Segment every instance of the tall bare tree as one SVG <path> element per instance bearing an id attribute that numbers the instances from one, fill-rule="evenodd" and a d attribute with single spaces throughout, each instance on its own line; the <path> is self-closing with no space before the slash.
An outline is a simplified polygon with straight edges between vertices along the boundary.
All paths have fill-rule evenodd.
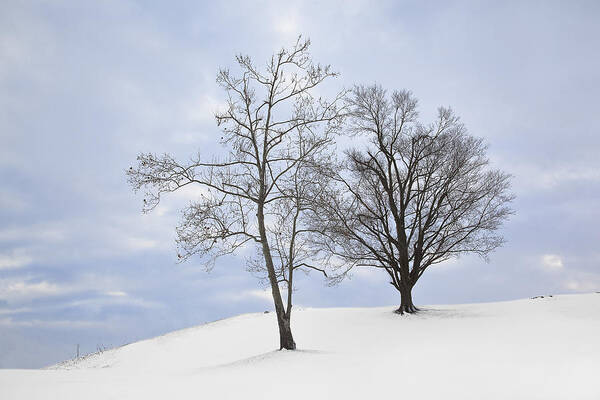
<path id="1" fill-rule="evenodd" d="M 320 249 L 327 255 L 327 261 L 348 266 L 359 265 L 380 268 L 387 272 L 394 287 L 401 293 L 401 303 L 397 313 L 411 313 L 417 311 L 412 299 L 412 289 L 428 267 L 464 253 L 474 253 L 485 257 L 504 242 L 497 230 L 512 212 L 508 205 L 513 198 L 510 192 L 510 176 L 498 170 L 490 169 L 484 142 L 468 134 L 464 126 L 449 108 L 439 108 L 436 121 L 426 126 L 418 122 L 417 101 L 409 91 L 398 91 L 389 96 L 381 86 L 356 86 L 348 99 L 350 117 L 349 126 L 351 133 L 366 136 L 367 147 L 348 151 L 344 167 L 330 173 L 333 184 L 321 195 L 318 204 L 319 211 L 312 215 L 312 228 L 321 231 Z"/>
<path id="2" fill-rule="evenodd" d="M 216 120 L 223 133 L 222 141 L 230 148 L 227 158 L 204 160 L 198 155 L 187 163 L 179 163 L 169 155 L 140 154 L 137 165 L 128 171 L 129 181 L 134 190 L 146 189 L 145 212 L 153 209 L 159 202 L 162 194 L 175 191 L 188 185 L 201 185 L 206 193 L 187 207 L 177 231 L 178 256 L 183 260 L 197 254 L 213 262 L 216 257 L 231 253 L 249 244 L 257 244 L 262 255 L 259 265 L 265 272 L 270 285 L 278 322 L 281 349 L 296 349 L 290 325 L 293 271 L 299 268 L 320 269 L 306 262 L 308 255 L 300 239 L 303 234 L 299 219 L 315 190 L 308 190 L 311 182 L 298 171 L 328 159 L 324 155 L 342 121 L 343 116 L 340 105 L 344 92 L 329 100 L 314 96 L 314 89 L 326 80 L 338 76 L 329 66 L 322 66 L 313 62 L 309 53 L 310 41 L 299 38 L 293 47 L 282 50 L 272 56 L 264 70 L 256 66 L 249 56 L 238 55 L 236 60 L 240 70 L 237 75 L 224 68 L 219 71 L 216 82 L 228 93 L 227 108 L 216 114 Z M 287 306 L 283 302 L 280 283 L 287 284 Z"/>
<path id="3" fill-rule="evenodd" d="M 312 238 L 315 233 L 308 224 L 308 215 L 314 211 L 314 203 L 326 185 L 327 175 L 323 173 L 323 169 L 328 169 L 332 155 L 327 147 L 323 147 L 295 169 L 293 173 L 282 180 L 279 186 L 285 197 L 274 204 L 270 211 L 272 222 L 267 229 L 272 239 L 270 243 L 276 276 L 280 285 L 285 289 L 287 297 L 285 312 L 285 317 L 289 319 L 292 308 L 292 295 L 295 289 L 294 283 L 297 272 L 304 272 L 317 271 L 323 274 L 330 286 L 337 283 L 345 276 L 346 270 L 323 268 L 320 264 L 319 250 L 312 245 Z M 250 259 L 248 264 L 249 270 L 257 275 L 263 280 L 268 281 L 268 272 L 264 264 L 262 252 L 256 259 Z"/>

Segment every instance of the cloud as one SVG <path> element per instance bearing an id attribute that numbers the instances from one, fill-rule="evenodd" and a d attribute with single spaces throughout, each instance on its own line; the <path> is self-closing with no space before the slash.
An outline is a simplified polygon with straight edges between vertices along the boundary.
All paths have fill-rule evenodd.
<path id="1" fill-rule="evenodd" d="M 58 284 L 36 276 L 25 276 L 2 279 L 0 279 L 0 299 L 6 300 L 9 303 L 30 301 L 36 299 L 60 296 L 71 294 L 87 292 L 93 293 L 97 295 L 100 290 L 108 296 L 117 297 L 123 297 L 127 292 L 111 289 L 117 287 L 118 283 L 115 279 L 94 274 L 84 274 L 74 281 L 67 284 Z"/>
<path id="2" fill-rule="evenodd" d="M 64 287 L 47 281 L 32 282 L 28 280 L 4 279 L 6 280 L 0 280 L 0 298 L 10 301 L 21 301 L 44 297 L 61 295 L 71 292 L 71 288 Z"/>
<path id="3" fill-rule="evenodd" d="M 259 299 L 268 301 L 272 301 L 273 299 L 272 294 L 270 290 L 263 290 L 257 289 L 255 290 L 250 290 L 243 292 L 243 293 L 245 297 L 251 297 Z"/>
<path id="4" fill-rule="evenodd" d="M 125 292 L 121 291 L 110 291 L 105 293 L 106 295 L 114 297 L 125 297 L 129 295 Z"/>
<path id="5" fill-rule="evenodd" d="M 247 300 L 252 299 L 256 299 L 264 301 L 272 302 L 273 300 L 272 295 L 270 290 L 264 289 L 252 289 L 250 290 L 245 290 L 238 292 L 229 292 L 219 296 L 223 301 L 233 301 L 238 302 Z M 285 291 L 282 291 L 282 296 L 284 296 Z"/>
<path id="6" fill-rule="evenodd" d="M 351 272 L 352 276 L 360 279 L 364 279 L 372 281 L 380 281 L 389 278 L 385 271 L 374 267 L 358 266 L 360 267 L 354 267 Z"/>
<path id="7" fill-rule="evenodd" d="M 125 248 L 132 251 L 136 251 L 143 250 L 152 249 L 157 247 L 159 243 L 155 240 L 142 238 L 132 237 L 127 237 L 123 243 Z"/>
<path id="8" fill-rule="evenodd" d="M 541 181 L 544 186 L 548 188 L 553 188 L 566 183 L 575 182 L 579 182 L 591 184 L 600 182 L 600 171 L 598 168 L 579 166 L 581 167 L 567 167 L 545 172 L 541 175 Z"/>
<path id="9" fill-rule="evenodd" d="M 101 321 L 70 320 L 44 320 L 40 319 L 24 320 L 18 320 L 8 317 L 6 318 L 0 318 L 0 326 L 11 327 L 24 327 L 37 328 L 41 327 L 58 328 L 73 328 L 75 329 L 80 328 L 101 327 L 105 324 Z"/>
<path id="10" fill-rule="evenodd" d="M 200 185 L 188 185 L 172 193 L 171 198 L 177 201 L 180 205 L 184 205 L 191 201 L 196 201 L 204 196 L 207 197 L 213 197 L 211 191 L 204 186 Z"/>
<path id="11" fill-rule="evenodd" d="M 50 303 L 48 301 L 38 302 L 33 305 L 9 307 L 7 302 L 4 307 L 0 307 L 0 325 L 15 327 L 83 327 L 95 325 L 99 325 L 101 321 L 96 322 L 85 320 L 80 323 L 76 321 L 62 321 L 60 317 L 66 313 L 77 312 L 85 316 L 97 315 L 108 306 L 113 310 L 117 307 L 134 307 L 140 309 L 164 309 L 165 305 L 159 302 L 129 295 L 125 291 L 115 290 L 101 293 L 88 293 L 88 297 L 76 299 L 68 298 L 61 298 Z M 32 300 L 39 297 L 51 296 L 61 293 L 76 293 L 72 288 L 65 290 L 45 282 L 34 284 L 28 284 L 21 282 L 16 282 L 4 289 L 0 288 L 0 295 L 10 295 L 12 300 Z"/>
<path id="12" fill-rule="evenodd" d="M 35 261 L 43 265 L 63 265 L 76 262 L 85 263 L 92 259 L 112 257 L 150 251 L 169 251 L 174 253 L 174 231 L 175 221 L 173 215 L 145 215 L 141 214 L 124 216 L 111 215 L 107 210 L 97 211 L 104 215 L 101 220 L 74 218 L 67 218 L 57 221 L 42 223 L 33 223 L 29 225 L 0 229 L 0 245 L 10 248 L 4 252 L 0 252 L 0 269 L 15 268 L 27 265 Z"/>
<path id="13" fill-rule="evenodd" d="M 0 191 L 0 209 L 9 210 L 15 212 L 19 212 L 24 211 L 28 207 L 28 203 L 19 195 L 15 193 L 6 191 Z"/>
<path id="14" fill-rule="evenodd" d="M 34 224 L 27 227 L 17 227 L 7 228 L 3 230 L 0 230 L 0 242 L 25 241 L 29 240 L 56 243 L 54 242 L 64 241 L 66 234 L 64 227 L 59 222 L 54 224 Z"/>
<path id="15" fill-rule="evenodd" d="M 13 269 L 25 267 L 33 262 L 33 258 L 26 253 L 24 249 L 16 249 L 7 254 L 0 254 L 0 270 L 5 269 Z"/>
<path id="16" fill-rule="evenodd" d="M 24 313 L 28 313 L 34 311 L 34 309 L 29 307 L 19 307 L 17 308 L 0 308 L 0 315 L 11 315 Z"/>
<path id="17" fill-rule="evenodd" d="M 540 163 L 532 163 L 531 160 L 529 162 L 510 165 L 509 167 L 511 171 L 516 177 L 516 186 L 520 193 L 524 193 L 541 190 L 546 192 L 555 190 L 562 186 L 572 184 L 585 184 L 590 185 L 600 183 L 600 169 L 596 166 L 590 164 L 597 162 L 593 160 L 586 164 L 574 165 L 571 163 L 568 165 L 559 165 L 547 166 Z"/>
<path id="18" fill-rule="evenodd" d="M 563 269 L 564 265 L 562 257 L 558 255 L 554 254 L 546 254 L 541 257 L 541 265 L 545 270 L 552 271 L 558 271 Z"/>
<path id="19" fill-rule="evenodd" d="M 298 30 L 297 15 L 289 15 L 284 17 L 276 19 L 273 26 L 276 32 L 285 35 L 296 35 L 300 32 Z"/>
<path id="20" fill-rule="evenodd" d="M 53 306 L 54 309 L 77 308 L 81 308 L 99 310 L 106 306 L 118 305 L 125 306 L 130 306 L 147 309 L 152 309 L 163 308 L 166 306 L 160 302 L 148 300 L 138 297 L 130 296 L 125 292 L 119 291 L 105 292 L 106 297 L 100 297 L 96 296 L 83 299 L 70 301 Z"/>
<path id="21" fill-rule="evenodd" d="M 569 291 L 578 292 L 582 293 L 587 292 L 600 291 L 600 275 L 596 273 L 578 272 L 564 281 L 562 286 Z"/>

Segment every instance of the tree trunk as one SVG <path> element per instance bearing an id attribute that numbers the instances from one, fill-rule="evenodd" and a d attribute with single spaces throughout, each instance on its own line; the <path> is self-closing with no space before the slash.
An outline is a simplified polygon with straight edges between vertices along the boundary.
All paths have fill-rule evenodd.
<path id="1" fill-rule="evenodd" d="M 412 285 L 402 284 L 400 286 L 401 301 L 401 305 L 395 312 L 399 314 L 410 313 L 414 313 L 418 311 L 418 308 L 414 306 L 412 299 Z"/>
<path id="2" fill-rule="evenodd" d="M 270 283 L 277 317 L 280 337 L 280 349 L 294 350 L 297 348 L 293 338 L 290 325 L 290 315 L 286 315 L 279 287 L 279 283 L 277 279 L 268 241 L 264 221 L 264 217 L 263 204 L 258 204 L 258 214 L 257 212 L 259 230 L 260 234 L 263 253 Z"/>
<path id="3" fill-rule="evenodd" d="M 278 314 L 278 319 L 280 338 L 280 349 L 294 350 L 296 349 L 296 345 L 293 338 L 290 325 L 290 315 L 285 315 L 280 319 Z"/>

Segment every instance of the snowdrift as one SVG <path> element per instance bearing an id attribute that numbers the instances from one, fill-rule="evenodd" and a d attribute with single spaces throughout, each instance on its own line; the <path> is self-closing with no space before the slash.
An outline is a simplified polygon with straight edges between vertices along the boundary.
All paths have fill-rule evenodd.
<path id="1" fill-rule="evenodd" d="M 505 302 L 459 305 L 427 306 L 419 314 L 402 316 L 392 313 L 394 307 L 369 308 L 309 309 L 294 310 L 292 324 L 299 351 L 275 351 L 278 341 L 276 318 L 273 313 L 247 314 L 167 334 L 40 370 L 0 370 L 0 399 L 323 399 L 372 399 L 383 398 L 442 399 L 600 399 L 600 293 L 580 295 L 565 295 Z"/>

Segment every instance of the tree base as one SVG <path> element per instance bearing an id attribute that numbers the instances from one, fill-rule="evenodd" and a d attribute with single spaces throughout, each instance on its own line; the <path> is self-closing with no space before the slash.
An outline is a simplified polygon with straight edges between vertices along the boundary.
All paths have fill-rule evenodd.
<path id="1" fill-rule="evenodd" d="M 291 343 L 289 342 L 284 343 L 280 343 L 280 349 L 278 350 L 296 350 L 296 345 L 294 341 L 292 339 Z"/>
<path id="2" fill-rule="evenodd" d="M 411 304 L 410 305 L 402 306 L 395 310 L 394 313 L 402 315 L 405 313 L 411 314 L 416 313 L 420 311 L 417 307 Z"/>
<path id="3" fill-rule="evenodd" d="M 279 322 L 280 344 L 280 350 L 286 349 L 287 350 L 296 350 L 296 344 L 293 338 L 290 325 L 290 321 L 289 316 L 284 316 Z"/>

